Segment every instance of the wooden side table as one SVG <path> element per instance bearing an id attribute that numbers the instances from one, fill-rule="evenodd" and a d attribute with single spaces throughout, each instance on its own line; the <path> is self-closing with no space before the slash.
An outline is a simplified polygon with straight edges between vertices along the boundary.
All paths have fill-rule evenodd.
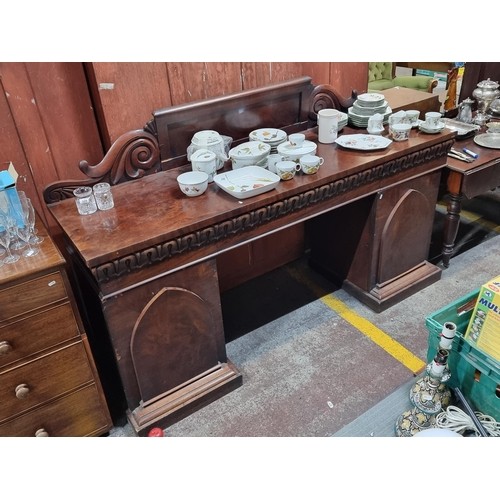
<path id="1" fill-rule="evenodd" d="M 394 87 L 392 88 L 381 91 L 392 110 L 394 112 L 404 109 L 415 109 L 420 111 L 420 118 L 423 119 L 426 112 L 431 111 L 440 111 L 440 106 L 439 95 L 403 87 Z"/>
<path id="2" fill-rule="evenodd" d="M 484 148 L 477 145 L 472 138 L 456 143 L 456 149 L 469 148 L 480 155 L 474 162 L 468 163 L 448 157 L 447 169 L 443 171 L 446 178 L 446 183 L 448 195 L 447 212 L 443 235 L 442 260 L 444 267 L 449 267 L 450 260 L 453 253 L 460 220 L 461 201 L 464 197 L 471 199 L 494 188 L 500 186 L 500 150 Z"/>

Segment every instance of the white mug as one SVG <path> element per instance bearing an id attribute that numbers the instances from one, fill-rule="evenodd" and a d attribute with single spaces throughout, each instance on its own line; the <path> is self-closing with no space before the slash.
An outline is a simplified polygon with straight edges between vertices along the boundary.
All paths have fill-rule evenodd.
<path id="1" fill-rule="evenodd" d="M 318 112 L 318 141 L 321 143 L 328 144 L 332 143 L 337 139 L 338 133 L 338 123 L 340 116 L 340 112 L 335 109 L 323 109 Z"/>

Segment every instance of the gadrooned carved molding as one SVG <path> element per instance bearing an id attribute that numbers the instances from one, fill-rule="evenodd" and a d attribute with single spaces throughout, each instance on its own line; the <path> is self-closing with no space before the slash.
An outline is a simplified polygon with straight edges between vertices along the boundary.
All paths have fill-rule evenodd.
<path id="1" fill-rule="evenodd" d="M 148 248 L 92 268 L 95 279 L 99 282 L 106 282 L 126 274 L 157 263 L 195 249 L 208 246 L 219 241 L 265 224 L 284 216 L 314 205 L 334 198 L 342 194 L 381 179 L 387 178 L 409 169 L 417 167 L 429 161 L 445 157 L 453 144 L 453 139 L 445 142 L 390 161 L 379 165 L 367 170 L 326 184 L 238 216 Z"/>

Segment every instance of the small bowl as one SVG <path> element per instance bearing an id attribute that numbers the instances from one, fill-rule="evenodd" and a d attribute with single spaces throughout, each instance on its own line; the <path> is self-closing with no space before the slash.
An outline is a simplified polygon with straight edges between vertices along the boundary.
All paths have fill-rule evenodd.
<path id="1" fill-rule="evenodd" d="M 209 176 L 206 172 L 198 171 L 191 171 L 180 174 L 177 178 L 177 181 L 180 189 L 184 194 L 190 197 L 200 196 L 207 190 L 208 184 Z"/>
<path id="2" fill-rule="evenodd" d="M 410 133 L 412 126 L 410 123 L 396 123 L 392 125 L 391 133 L 394 141 L 404 141 L 409 139 Z"/>
<path id="3" fill-rule="evenodd" d="M 233 148 L 229 152 L 229 156 L 232 162 L 232 168 L 237 169 L 246 166 L 256 165 L 259 166 L 264 166 L 267 162 L 267 156 L 270 154 L 271 146 L 260 141 L 251 141 L 249 142 L 243 143 Z"/>

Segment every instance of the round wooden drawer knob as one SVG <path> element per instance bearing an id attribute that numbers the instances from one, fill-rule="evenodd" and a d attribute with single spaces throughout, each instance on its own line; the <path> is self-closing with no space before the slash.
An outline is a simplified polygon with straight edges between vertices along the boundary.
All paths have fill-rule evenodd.
<path id="1" fill-rule="evenodd" d="M 5 355 L 12 351 L 12 345 L 7 341 L 0 341 L 0 355 Z"/>
<path id="2" fill-rule="evenodd" d="M 27 384 L 19 384 L 15 389 L 16 398 L 21 399 L 25 399 L 28 395 L 30 391 L 30 390 Z"/>
<path id="3" fill-rule="evenodd" d="M 43 428 L 39 428 L 35 433 L 35 437 L 49 437 L 49 435 L 47 431 Z"/>

